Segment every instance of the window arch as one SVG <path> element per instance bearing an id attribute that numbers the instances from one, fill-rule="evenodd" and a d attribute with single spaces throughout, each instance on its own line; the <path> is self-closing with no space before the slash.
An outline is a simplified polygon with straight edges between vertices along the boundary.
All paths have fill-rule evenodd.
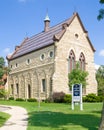
<path id="1" fill-rule="evenodd" d="M 85 57 L 83 53 L 81 52 L 79 59 L 80 66 L 81 70 L 85 70 Z"/>
<path id="2" fill-rule="evenodd" d="M 68 71 L 71 72 L 71 70 L 75 68 L 75 55 L 72 49 L 69 54 L 68 65 Z"/>

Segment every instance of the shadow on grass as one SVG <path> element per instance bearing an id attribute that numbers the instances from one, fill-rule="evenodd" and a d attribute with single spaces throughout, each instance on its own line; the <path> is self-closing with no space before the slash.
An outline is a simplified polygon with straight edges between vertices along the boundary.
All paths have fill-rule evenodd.
<path id="1" fill-rule="evenodd" d="M 7 119 L 1 116 L 0 117 L 0 128 L 2 126 Z"/>
<path id="2" fill-rule="evenodd" d="M 38 112 L 33 112 L 28 114 L 30 114 L 29 123 L 30 126 L 41 127 L 49 127 L 59 129 L 59 128 L 63 128 L 63 126 L 67 126 L 63 129 L 60 130 L 71 130 L 71 127 L 70 126 L 74 127 L 75 125 L 76 127 L 79 126 L 86 128 L 88 130 L 98 130 L 99 121 L 99 117 L 95 116 L 91 114 L 67 114 L 60 112 L 43 111 L 42 111 Z M 74 129 L 73 127 L 73 130 L 78 129 L 76 128 Z"/>

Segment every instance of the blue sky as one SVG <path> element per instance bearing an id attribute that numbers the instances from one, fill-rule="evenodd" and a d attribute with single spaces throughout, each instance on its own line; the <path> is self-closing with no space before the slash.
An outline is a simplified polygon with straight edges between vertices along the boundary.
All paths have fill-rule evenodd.
<path id="1" fill-rule="evenodd" d="M 72 15 L 74 11 L 78 12 L 84 26 L 87 31 L 88 31 L 89 37 L 92 43 L 96 50 L 95 55 L 95 64 L 101 65 L 103 64 L 104 66 L 104 20 L 98 21 L 97 18 L 98 12 L 100 8 L 104 8 L 104 5 L 100 5 L 98 0 L 1 0 L 0 3 L 0 56 L 6 57 L 6 55 L 12 53 L 16 45 L 20 45 L 22 41 L 23 41 L 25 37 L 30 37 L 44 30 L 44 19 L 46 15 L 47 10 L 48 8 L 48 14 L 50 18 L 51 21 L 50 26 L 54 26 L 54 25 L 59 23 L 72 16 Z"/>

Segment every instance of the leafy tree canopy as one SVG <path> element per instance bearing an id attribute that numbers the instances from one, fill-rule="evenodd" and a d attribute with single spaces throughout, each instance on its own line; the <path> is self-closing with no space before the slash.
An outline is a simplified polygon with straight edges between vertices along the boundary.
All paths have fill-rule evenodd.
<path id="1" fill-rule="evenodd" d="M 5 66 L 5 62 L 3 57 L 0 57 L 0 68 L 3 68 Z"/>
<path id="2" fill-rule="evenodd" d="M 104 18 L 104 8 L 101 8 L 99 11 L 99 15 L 97 17 L 98 20 L 100 20 Z M 100 4 L 104 4 L 104 0 L 100 0 L 99 2 Z"/>
<path id="3" fill-rule="evenodd" d="M 98 85 L 98 95 L 104 95 L 104 65 L 101 65 L 97 71 L 96 76 L 97 81 Z"/>
<path id="4" fill-rule="evenodd" d="M 82 86 L 82 87 L 86 87 L 87 84 L 86 79 L 87 75 L 88 77 L 88 72 L 84 71 L 80 69 L 79 63 L 77 63 L 76 66 L 76 68 L 71 71 L 68 76 L 69 78 L 69 87 L 71 88 L 73 84 L 77 84 L 76 83 L 80 84 L 81 82 Z"/>

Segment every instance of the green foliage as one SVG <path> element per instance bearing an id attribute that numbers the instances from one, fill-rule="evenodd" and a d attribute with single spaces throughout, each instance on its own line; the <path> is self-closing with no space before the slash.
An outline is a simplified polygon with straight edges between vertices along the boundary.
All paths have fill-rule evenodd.
<path id="1" fill-rule="evenodd" d="M 14 100 L 14 97 L 9 97 L 9 100 Z"/>
<path id="2" fill-rule="evenodd" d="M 76 66 L 76 68 L 71 71 L 68 76 L 69 80 L 69 87 L 71 88 L 73 84 L 77 84 L 75 83 L 79 84 L 82 84 L 82 87 L 86 87 L 87 84 L 86 79 L 87 75 L 88 77 L 88 72 L 81 70 L 79 66 L 79 63 L 77 63 Z"/>
<path id="3" fill-rule="evenodd" d="M 34 98 L 30 98 L 26 100 L 29 102 L 36 102 L 38 101 Z"/>
<path id="4" fill-rule="evenodd" d="M 53 103 L 53 101 L 52 97 L 50 97 L 46 99 L 43 101 L 46 103 Z"/>
<path id="5" fill-rule="evenodd" d="M 100 9 L 99 11 L 99 15 L 97 17 L 98 20 L 100 20 L 104 18 L 104 9 Z M 100 4 L 104 4 L 104 0 L 100 0 L 99 2 Z"/>
<path id="6" fill-rule="evenodd" d="M 5 122 L 9 119 L 10 115 L 6 113 L 2 112 L 0 112 L 0 127 L 4 125 Z"/>
<path id="7" fill-rule="evenodd" d="M 3 57 L 0 57 L 0 68 L 3 68 L 5 66 L 5 62 Z"/>
<path id="8" fill-rule="evenodd" d="M 7 93 L 4 89 L 0 89 L 0 98 L 5 98 L 7 94 Z"/>
<path id="9" fill-rule="evenodd" d="M 104 65 L 101 65 L 97 71 L 96 76 L 97 81 L 98 85 L 98 95 L 103 95 L 104 97 Z"/>
<path id="10" fill-rule="evenodd" d="M 89 94 L 84 97 L 83 98 L 83 102 L 102 102 L 103 100 L 103 96 L 96 96 L 95 94 L 91 93 Z"/>
<path id="11" fill-rule="evenodd" d="M 3 74 L 4 76 L 4 72 L 3 68 L 0 68 L 0 79 L 2 79 Z"/>
<path id="12" fill-rule="evenodd" d="M 64 97 L 64 103 L 71 103 L 72 101 L 72 95 L 68 94 L 67 93 Z"/>
<path id="13" fill-rule="evenodd" d="M 16 98 L 16 101 L 24 101 L 24 99 L 20 98 Z"/>
<path id="14" fill-rule="evenodd" d="M 40 108 L 38 107 L 38 103 L 36 102 L 26 102 L 8 101 L 0 101 L 0 104 L 2 104 L 18 106 L 24 107 L 28 112 L 28 126 L 27 130 L 77 130 L 98 130 L 98 128 L 100 120 L 101 115 L 102 103 L 83 103 L 84 109 L 83 111 L 80 111 L 80 107 L 79 105 L 75 105 L 75 110 L 73 111 L 71 107 L 71 104 L 66 104 L 62 103 L 62 104 L 51 103 L 47 103 L 41 102 L 40 104 Z M 0 120 L 2 119 L 1 117 Z"/>
<path id="15" fill-rule="evenodd" d="M 6 82 L 7 81 L 2 79 L 4 74 L 8 74 L 9 70 L 10 71 L 7 66 L 6 68 L 5 66 L 5 62 L 3 57 L 0 57 L 0 85 L 5 85 Z"/>
<path id="16" fill-rule="evenodd" d="M 102 4 L 104 3 L 104 0 L 102 0 L 98 1 Z"/>

